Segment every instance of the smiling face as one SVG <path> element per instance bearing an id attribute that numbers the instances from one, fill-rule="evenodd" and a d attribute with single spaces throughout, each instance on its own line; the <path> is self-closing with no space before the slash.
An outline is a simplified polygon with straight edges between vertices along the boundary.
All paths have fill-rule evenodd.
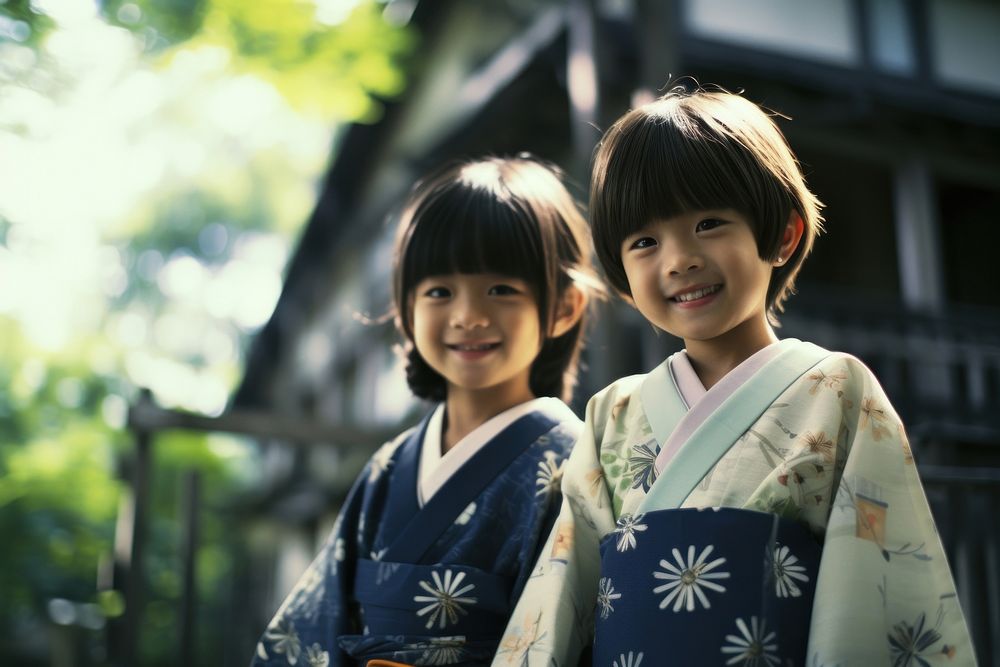
<path id="1" fill-rule="evenodd" d="M 503 393 L 510 401 L 521 402 L 534 398 L 529 382 L 531 366 L 541 348 L 542 339 L 537 300 L 526 280 L 491 273 L 473 274 L 456 274 L 426 277 L 417 284 L 412 297 L 412 327 L 414 344 L 426 363 L 445 379 L 449 396 L 458 391 L 479 392 L 484 390 Z"/>
<path id="2" fill-rule="evenodd" d="M 654 325 L 684 340 L 689 352 L 692 345 L 704 348 L 722 345 L 718 350 L 757 350 L 776 340 L 766 318 L 766 296 L 773 264 L 760 258 L 756 241 L 748 220 L 737 211 L 728 210 L 692 211 L 667 219 L 654 221 L 624 239 L 621 248 L 622 260 L 634 304 L 641 314 Z"/>

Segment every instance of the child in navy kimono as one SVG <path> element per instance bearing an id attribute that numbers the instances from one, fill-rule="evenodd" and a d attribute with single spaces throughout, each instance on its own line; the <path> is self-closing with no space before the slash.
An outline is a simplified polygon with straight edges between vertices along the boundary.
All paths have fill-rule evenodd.
<path id="1" fill-rule="evenodd" d="M 589 401 L 584 431 L 565 469 L 561 515 L 503 638 L 494 664 L 572 665 L 593 638 L 593 663 L 602 667 L 681 665 L 904 667 L 976 664 L 954 583 L 899 419 L 872 373 L 856 358 L 792 339 L 778 340 L 772 327 L 820 227 L 820 203 L 808 189 L 793 154 L 772 119 L 748 100 L 730 93 L 676 90 L 623 116 L 606 133 L 594 159 L 590 215 L 596 250 L 610 282 L 652 325 L 683 339 L 685 348 L 648 373 L 616 381 Z"/>
<path id="2" fill-rule="evenodd" d="M 254 665 L 488 664 L 532 565 L 558 514 L 562 465 L 580 431 L 581 423 L 563 401 L 574 386 L 589 288 L 596 284 L 589 262 L 587 228 L 578 207 L 551 168 L 521 156 L 514 159 L 489 158 L 449 167 L 415 187 L 398 226 L 393 272 L 396 321 L 405 339 L 408 383 L 416 396 L 439 403 L 417 426 L 381 447 L 367 464 L 349 494 L 325 546 L 274 617 L 257 645 Z"/>

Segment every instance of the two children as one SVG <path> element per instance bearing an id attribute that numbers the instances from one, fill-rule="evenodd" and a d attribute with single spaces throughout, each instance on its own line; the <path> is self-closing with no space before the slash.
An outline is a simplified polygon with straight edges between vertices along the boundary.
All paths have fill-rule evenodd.
<path id="1" fill-rule="evenodd" d="M 354 484 L 325 546 L 276 614 L 258 644 L 254 665 L 365 665 L 382 660 L 412 664 L 487 664 L 494 655 L 499 637 L 559 509 L 559 485 L 563 462 L 580 431 L 580 421 L 560 399 L 571 393 L 575 380 L 589 286 L 595 284 L 589 262 L 586 222 L 554 171 L 531 159 L 483 159 L 448 168 L 417 186 L 402 216 L 397 237 L 394 270 L 394 305 L 407 345 L 407 380 L 415 395 L 440 403 L 420 424 L 378 450 Z"/>
<path id="2" fill-rule="evenodd" d="M 560 462 L 579 432 L 564 404 L 535 396 L 563 396 L 572 384 L 586 294 L 577 277 L 586 273 L 586 246 L 572 202 L 550 172 L 531 162 L 486 160 L 454 169 L 418 189 L 399 229 L 395 296 L 400 326 L 411 346 L 408 380 L 417 395 L 444 401 L 421 425 L 380 450 L 356 484 L 326 547 L 271 624 L 258 647 L 258 664 L 345 664 L 383 659 L 415 664 L 507 664 L 573 666 L 592 639 L 596 665 L 896 665 L 975 664 L 971 644 L 902 426 L 873 375 L 856 359 L 795 340 L 779 341 L 771 328 L 821 225 L 820 209 L 779 129 L 756 105 L 729 93 L 675 91 L 622 117 L 606 134 L 595 157 L 590 209 L 593 239 L 609 281 L 653 326 L 684 339 L 685 348 L 648 374 L 620 379 L 594 397 L 562 479 L 562 508 L 553 527 Z M 538 542 L 550 535 L 530 574 Z"/>
<path id="3" fill-rule="evenodd" d="M 771 326 L 820 227 L 820 204 L 807 188 L 792 153 L 773 121 L 751 102 L 729 93 L 676 90 L 625 115 L 606 133 L 594 160 L 590 213 L 596 250 L 610 282 L 651 324 L 684 340 L 684 349 L 647 374 L 620 379 L 590 399 L 584 430 L 564 470 L 563 505 L 556 527 L 510 622 L 494 664 L 572 665 L 593 636 L 593 664 L 602 666 L 677 665 L 970 665 L 976 662 L 950 573 L 900 421 L 873 375 L 857 359 L 792 339 L 778 341 Z"/>

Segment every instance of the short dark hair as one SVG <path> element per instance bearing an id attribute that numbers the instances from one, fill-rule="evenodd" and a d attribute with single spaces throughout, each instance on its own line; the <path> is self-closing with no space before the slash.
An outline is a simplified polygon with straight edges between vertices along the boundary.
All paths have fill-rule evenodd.
<path id="1" fill-rule="evenodd" d="M 398 227 L 395 246 L 393 295 L 397 326 L 406 339 L 407 381 L 415 396 L 431 400 L 445 400 L 446 380 L 429 366 L 416 349 L 412 327 L 412 294 L 418 283 L 429 275 L 495 273 L 521 278 L 531 285 L 537 302 L 542 331 L 547 332 L 554 321 L 562 292 L 575 282 L 582 290 L 594 282 L 590 259 L 587 226 L 578 205 L 562 183 L 560 170 L 523 154 L 515 158 L 488 157 L 449 165 L 416 184 L 405 206 Z M 553 396 L 568 400 L 576 383 L 577 366 L 585 327 L 584 318 L 559 338 L 546 338 L 530 370 L 530 387 L 535 396 Z"/>
<path id="2" fill-rule="evenodd" d="M 621 243 L 652 220 L 671 218 L 686 211 L 732 208 L 749 218 L 762 260 L 776 260 L 789 217 L 794 210 L 804 222 L 803 236 L 793 254 L 773 270 L 766 297 L 768 317 L 773 324 L 786 299 L 794 290 L 794 280 L 818 233 L 822 230 L 821 203 L 807 187 L 799 164 L 774 120 L 758 106 L 737 94 L 700 88 L 690 93 L 679 85 L 658 99 L 625 113 L 604 135 L 596 151 L 592 173 L 590 204 L 591 227 L 597 254 L 611 285 L 622 294 L 631 295 L 622 260 Z"/>

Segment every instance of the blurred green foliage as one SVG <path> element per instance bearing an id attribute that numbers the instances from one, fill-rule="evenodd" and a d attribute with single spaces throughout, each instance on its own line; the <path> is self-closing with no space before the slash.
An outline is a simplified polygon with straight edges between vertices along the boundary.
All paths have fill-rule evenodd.
<path id="1" fill-rule="evenodd" d="M 126 485 L 117 474 L 129 465 L 133 445 L 126 433 L 110 427 L 104 402 L 121 398 L 130 392 L 117 373 L 97 374 L 87 362 L 87 343 L 41 362 L 44 353 L 33 348 L 10 319 L 0 318 L 0 445 L 0 532 L 7 537 L 0 553 L 0 621 L 0 664 L 27 664 L 35 656 L 44 656 L 49 601 L 56 598 L 98 605 L 110 619 L 123 612 L 121 597 L 97 588 L 99 569 L 109 567 L 119 502 Z M 155 443 L 150 515 L 147 538 L 147 604 L 140 647 L 143 665 L 172 664 L 176 656 L 181 554 L 179 516 L 181 480 L 185 471 L 198 470 L 202 479 L 204 509 L 201 514 L 201 547 L 198 554 L 200 613 L 204 618 L 221 613 L 227 602 L 233 545 L 240 541 L 230 517 L 219 511 L 246 482 L 232 467 L 230 457 L 242 454 L 238 449 L 219 450 L 205 434 L 170 432 L 160 435 Z M 218 664 L 224 646 L 208 632 L 199 636 L 201 664 Z"/>
<path id="2" fill-rule="evenodd" d="M 378 2 L 361 2 L 348 13 L 320 21 L 314 3 L 295 0 L 105 0 L 98 3 L 104 22 L 126 30 L 141 46 L 145 63 L 160 88 L 152 92 L 147 76 L 136 89 L 137 116 L 123 144 L 138 171 L 144 138 L 159 124 L 167 128 L 145 153 L 159 156 L 160 146 L 188 141 L 207 155 L 186 171 L 162 166 L 155 186 L 113 219 L 98 213 L 106 284 L 91 327 L 78 329 L 58 350 L 39 343 L 31 328 L 0 301 L 0 535 L 0 664 L 50 664 L 52 625 L 48 605 L 53 598 L 97 605 L 109 619 L 122 613 L 122 597 L 97 585 L 110 567 L 118 515 L 134 445 L 123 426 L 128 403 L 135 397 L 134 369 L 151 360 L 190 374 L 207 373 L 230 389 L 235 384 L 249 326 L 231 314 L 207 314 L 171 296 L 164 286 L 163 267 L 179 257 L 190 257 L 210 279 L 239 263 L 256 262 L 247 249 L 254 239 L 289 238 L 308 215 L 315 194 L 313 182 L 324 162 L 311 163 L 279 137 L 248 148 L 238 130 L 226 134 L 162 90 L 179 87 L 178 64 L 211 50 L 224 54 L 222 70 L 179 94 L 205 95 L 242 78 L 272 85 L 287 106 L 312 123 L 371 122 L 379 117 L 382 101 L 401 92 L 416 37 L 411 30 L 385 22 Z M 180 586 L 179 519 L 182 477 L 188 469 L 201 472 L 204 504 L 198 562 L 199 619 L 221 618 L 232 586 L 232 564 L 240 543 L 239 526 L 224 508 L 254 481 L 254 450 L 242 442 L 198 433 L 167 432 L 156 437 L 147 548 L 147 587 L 141 648 L 142 665 L 176 664 Z M 57 17 L 45 14 L 50 2 L 0 1 L 0 42 L 35 52 L 35 59 L 0 75 L 0 101 L 52 97 L 46 111 L 68 103 L 74 74 L 57 68 L 45 42 L 61 30 Z M 32 223 L 5 211 L 0 214 L 0 279 L 8 259 L 41 243 L 27 229 Z M 0 128 L 25 143 L 55 135 L 48 116 L 6 106 Z M 208 347 L 184 347 L 166 321 L 171 319 L 200 343 L 212 339 L 235 346 L 231 361 L 212 361 Z M 220 665 L 224 648 L 206 624 L 199 633 L 199 664 Z M 85 664 L 102 664 L 103 632 L 91 630 Z M 160 347 L 150 350 L 120 334 L 127 323 Z M 108 81 L 123 76 L 119 63 L 99 62 L 86 67 L 108 67 Z M 46 183 L 46 196 L 63 197 L 60 183 Z M 7 75 L 32 70 L 32 80 L 19 82 Z M 262 116 L 255 130 L 285 115 Z M 1 289 L 24 291 L 28 287 L 7 282 Z M 74 225 L 92 224 L 84 215 Z"/>
<path id="3" fill-rule="evenodd" d="M 159 54 L 165 61 L 175 56 L 179 44 L 185 49 L 222 47 L 232 54 L 232 71 L 256 76 L 274 85 L 291 104 L 307 113 L 365 122 L 376 121 L 382 108 L 378 99 L 396 96 L 405 85 L 401 62 L 414 48 L 414 33 L 389 24 L 382 17 L 382 3 L 362 2 L 331 26 L 317 20 L 317 8 L 313 3 L 284 0 L 107 0 L 101 9 L 108 20 L 141 35 L 148 51 Z"/>
<path id="4" fill-rule="evenodd" d="M 147 48 L 151 50 L 183 42 L 194 36 L 201 28 L 205 12 L 212 0 L 101 0 L 99 4 L 102 13 L 109 24 L 121 26 L 140 35 L 145 39 Z"/>
<path id="5" fill-rule="evenodd" d="M 12 642 L 20 628 L 44 625 L 47 601 L 57 597 L 82 602 L 96 601 L 97 564 L 109 554 L 120 487 L 113 474 L 114 456 L 124 443 L 124 435 L 109 429 L 101 416 L 100 404 L 105 397 L 120 390 L 120 379 L 95 374 L 77 350 L 65 350 L 58 358 L 45 362 L 11 319 L 0 317 L 0 448 L 0 531 L 7 537 L 0 558 L 0 621 L 11 633 L 3 642 Z M 0 645 L 0 656 L 12 647 Z"/>
<path id="6" fill-rule="evenodd" d="M 5 32 L 12 38 L 37 47 L 39 43 L 54 26 L 54 21 L 47 15 L 36 7 L 32 0 L 6 0 L 0 7 L 0 16 L 9 20 Z"/>

